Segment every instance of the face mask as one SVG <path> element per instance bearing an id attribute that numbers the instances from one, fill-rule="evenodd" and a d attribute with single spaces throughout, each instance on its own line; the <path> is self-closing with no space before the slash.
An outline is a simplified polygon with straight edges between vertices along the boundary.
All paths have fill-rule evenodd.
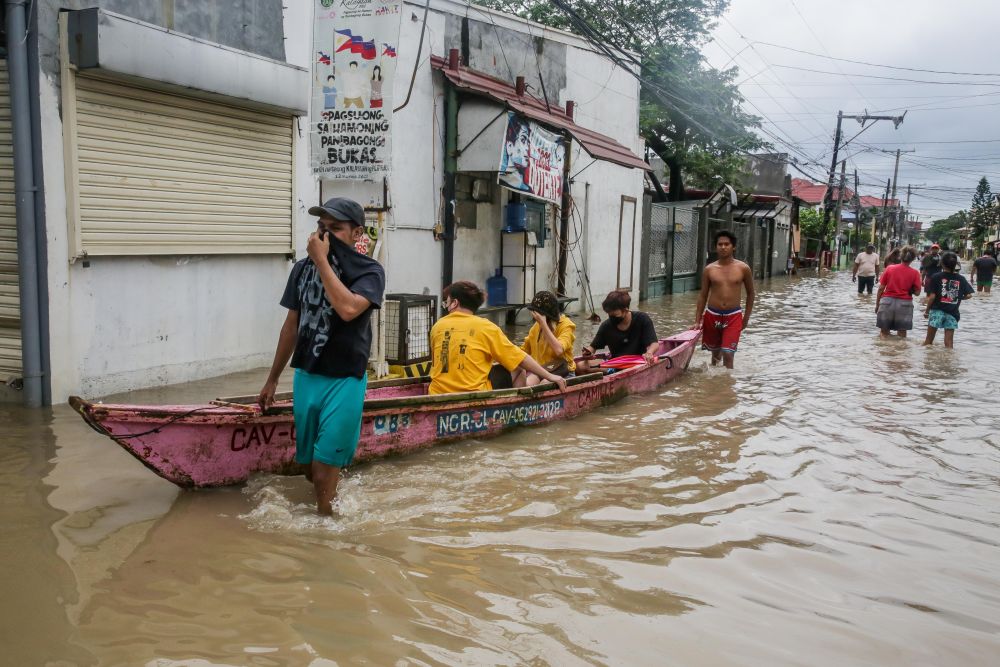
<path id="1" fill-rule="evenodd" d="M 608 320 L 617 326 L 624 322 L 625 318 L 624 316 L 612 316 L 608 315 Z"/>

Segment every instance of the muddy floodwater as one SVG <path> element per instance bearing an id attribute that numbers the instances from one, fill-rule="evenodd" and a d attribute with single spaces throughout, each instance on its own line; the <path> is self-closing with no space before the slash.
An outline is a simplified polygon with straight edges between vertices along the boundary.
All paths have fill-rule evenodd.
<path id="1" fill-rule="evenodd" d="M 1000 652 L 1000 293 L 964 303 L 954 351 L 921 347 L 924 319 L 909 340 L 878 341 L 871 297 L 858 298 L 846 274 L 776 280 L 763 287 L 733 372 L 708 367 L 708 353 L 698 352 L 687 374 L 658 392 L 636 396 L 568 422 L 517 430 L 496 439 L 461 443 L 353 469 L 342 486 L 338 518 L 321 520 L 312 514 L 311 489 L 302 478 L 259 477 L 243 488 L 182 493 L 88 427 L 65 405 L 46 412 L 0 407 L 0 646 L 3 665 L 623 665 L 998 665 Z M 265 371 L 114 397 L 135 402 L 191 402 L 258 390 Z M 644 303 L 663 335 L 691 325 L 695 294 Z M 593 329 L 581 320 L 581 340 Z"/>

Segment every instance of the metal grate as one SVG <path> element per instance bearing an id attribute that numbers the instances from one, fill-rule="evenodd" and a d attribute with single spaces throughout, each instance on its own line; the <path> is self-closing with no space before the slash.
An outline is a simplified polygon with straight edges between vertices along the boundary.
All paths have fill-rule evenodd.
<path id="1" fill-rule="evenodd" d="M 676 208 L 674 212 L 674 223 L 675 227 L 674 240 L 674 275 L 683 275 L 696 273 L 698 266 L 698 216 L 695 210 Z"/>
<path id="2" fill-rule="evenodd" d="M 437 296 L 406 294 L 388 294 L 385 300 L 386 352 L 386 362 L 395 365 L 407 365 L 429 360 L 431 356 L 430 347 L 430 330 L 436 320 L 437 308 Z"/>
<path id="3" fill-rule="evenodd" d="M 667 263 L 668 256 L 667 247 L 670 237 L 670 208 L 661 206 L 653 205 L 651 209 L 649 246 L 648 267 L 648 275 L 650 279 L 660 278 L 665 276 L 668 270 Z"/>

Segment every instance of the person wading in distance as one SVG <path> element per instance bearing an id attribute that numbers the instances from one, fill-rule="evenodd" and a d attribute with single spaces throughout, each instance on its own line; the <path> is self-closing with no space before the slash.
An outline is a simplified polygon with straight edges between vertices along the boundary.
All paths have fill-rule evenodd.
<path id="1" fill-rule="evenodd" d="M 916 253 L 912 247 L 907 246 L 900 250 L 900 263 L 886 267 L 879 280 L 880 285 L 876 298 L 875 310 L 877 315 L 877 325 L 880 330 L 880 338 L 888 338 L 893 330 L 902 338 L 906 337 L 908 331 L 912 329 L 913 306 L 913 297 L 920 294 L 922 286 L 920 273 L 909 265 L 916 259 Z"/>
<path id="2" fill-rule="evenodd" d="M 717 261 L 706 266 L 703 273 L 701 290 L 696 307 L 695 328 L 702 328 L 702 348 L 712 352 L 712 366 L 722 361 L 725 367 L 730 369 L 734 368 L 734 358 L 742 332 L 748 325 L 755 299 L 755 291 L 752 272 L 748 265 L 734 257 L 737 240 L 732 232 L 721 230 L 714 235 Z M 743 289 L 747 292 L 745 310 L 741 307 Z"/>

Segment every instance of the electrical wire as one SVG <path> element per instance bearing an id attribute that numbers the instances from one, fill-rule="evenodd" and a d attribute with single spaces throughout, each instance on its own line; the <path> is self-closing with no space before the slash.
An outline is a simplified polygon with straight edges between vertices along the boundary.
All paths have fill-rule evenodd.
<path id="1" fill-rule="evenodd" d="M 827 59 L 855 64 L 898 70 L 937 74 L 969 76 L 1000 77 L 1000 73 L 990 73 L 962 72 L 916 68 L 881 64 L 864 61 L 836 57 L 826 54 L 826 55 L 782 45 L 772 43 L 764 41 L 756 40 L 755 43 L 780 49 Z"/>

